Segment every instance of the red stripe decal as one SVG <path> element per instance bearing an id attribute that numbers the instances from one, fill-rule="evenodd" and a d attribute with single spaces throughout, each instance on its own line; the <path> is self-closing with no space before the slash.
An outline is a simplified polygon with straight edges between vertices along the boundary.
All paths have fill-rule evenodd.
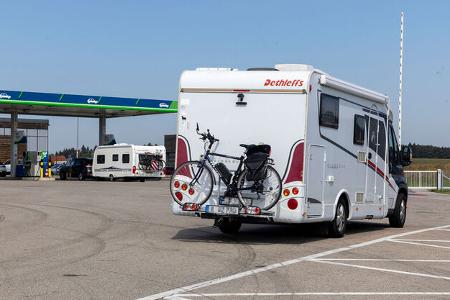
<path id="1" fill-rule="evenodd" d="M 303 171 L 304 165 L 303 167 L 304 155 L 304 143 L 300 141 L 295 147 L 292 153 L 292 158 L 289 167 L 288 175 L 286 177 L 285 183 L 287 183 L 295 181 L 302 181 L 303 179 Z"/>
<path id="2" fill-rule="evenodd" d="M 384 172 L 375 165 L 372 161 L 368 160 L 368 165 L 375 171 L 383 178 L 384 178 L 391 188 L 395 190 L 394 186 L 391 183 L 389 179 L 384 173 Z"/>
<path id="3" fill-rule="evenodd" d="M 177 147 L 176 166 L 178 167 L 185 162 L 188 161 L 188 147 L 186 142 L 183 138 L 179 137 L 178 136 L 177 143 Z"/>

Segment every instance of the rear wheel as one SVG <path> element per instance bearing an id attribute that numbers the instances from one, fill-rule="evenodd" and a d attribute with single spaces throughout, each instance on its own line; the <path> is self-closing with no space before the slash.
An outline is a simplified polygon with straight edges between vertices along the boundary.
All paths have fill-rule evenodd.
<path id="1" fill-rule="evenodd" d="M 139 181 L 141 182 L 145 182 L 145 178 L 141 178 Z"/>
<path id="2" fill-rule="evenodd" d="M 246 168 L 239 176 L 237 184 L 238 188 L 237 194 L 240 202 L 245 206 L 256 206 L 264 210 L 268 210 L 274 206 L 277 203 L 281 196 L 282 184 L 280 176 L 276 170 L 271 166 L 267 167 L 266 177 L 260 184 L 259 188 L 254 184 L 258 182 L 252 181 L 247 181 L 247 176 L 248 172 Z M 253 191 L 250 189 L 253 187 L 258 190 Z"/>
<path id="3" fill-rule="evenodd" d="M 60 172 L 59 177 L 60 175 L 60 180 L 66 180 L 67 178 L 66 173 L 64 172 Z"/>
<path id="4" fill-rule="evenodd" d="M 115 180 L 115 179 L 113 174 L 110 174 L 109 177 L 109 181 L 112 182 Z"/>
<path id="5" fill-rule="evenodd" d="M 215 226 L 216 226 L 220 229 L 222 233 L 229 234 L 234 234 L 238 233 L 241 227 L 242 223 L 240 220 L 231 218 L 221 217 L 223 218 L 219 218 L 215 219 Z"/>
<path id="6" fill-rule="evenodd" d="M 331 237 L 335 238 L 339 238 L 344 236 L 346 230 L 347 220 L 347 212 L 344 201 L 343 199 L 340 199 L 336 207 L 335 217 L 333 221 L 330 222 L 328 228 L 328 235 Z"/>
<path id="7" fill-rule="evenodd" d="M 392 227 L 400 228 L 404 227 L 404 226 L 406 219 L 406 207 L 407 209 L 406 202 L 406 197 L 404 193 L 399 193 L 397 197 L 396 204 L 393 214 L 389 217 L 389 222 Z"/>
<path id="8" fill-rule="evenodd" d="M 82 173 L 84 172 L 80 172 L 78 176 L 78 179 L 81 181 L 83 181 L 85 178 L 84 174 Z"/>
<path id="9" fill-rule="evenodd" d="M 177 203 L 181 205 L 184 203 L 194 203 L 201 205 L 207 201 L 211 195 L 213 188 L 213 174 L 209 167 L 208 167 L 199 161 L 188 161 L 179 166 L 174 172 L 171 177 L 170 184 L 170 191 L 173 198 Z"/>

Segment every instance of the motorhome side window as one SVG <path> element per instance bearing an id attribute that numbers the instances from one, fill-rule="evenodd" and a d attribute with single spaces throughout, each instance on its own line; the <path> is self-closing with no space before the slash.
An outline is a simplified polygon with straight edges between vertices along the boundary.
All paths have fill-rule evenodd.
<path id="1" fill-rule="evenodd" d="M 365 127 L 366 121 L 364 116 L 359 115 L 355 115 L 354 120 L 354 130 L 353 143 L 357 145 L 364 145 L 365 133 Z"/>
<path id="2" fill-rule="evenodd" d="M 130 155 L 128 154 L 122 154 L 122 163 L 129 163 L 130 161 Z"/>
<path id="3" fill-rule="evenodd" d="M 385 159 L 386 141 L 386 136 L 385 127 L 383 122 L 373 118 L 370 118 L 369 125 L 369 147 L 379 155 L 383 160 Z"/>
<path id="4" fill-rule="evenodd" d="M 97 155 L 96 161 L 97 159 L 97 164 L 104 164 L 105 162 L 105 155 Z"/>
<path id="5" fill-rule="evenodd" d="M 325 94 L 321 94 L 320 99 L 320 111 L 319 122 L 320 126 L 333 128 L 338 130 L 339 118 L 339 98 Z"/>
<path id="6" fill-rule="evenodd" d="M 112 157 L 112 161 L 118 161 L 119 159 L 119 155 L 117 154 L 113 154 Z"/>

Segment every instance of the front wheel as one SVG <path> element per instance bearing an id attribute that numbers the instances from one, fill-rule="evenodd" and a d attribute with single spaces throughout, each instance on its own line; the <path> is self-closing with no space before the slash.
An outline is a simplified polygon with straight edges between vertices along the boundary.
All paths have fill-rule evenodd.
<path id="1" fill-rule="evenodd" d="M 269 210 L 277 203 L 281 196 L 282 182 L 279 173 L 271 166 L 267 166 L 266 175 L 265 179 L 258 182 L 247 180 L 248 169 L 246 169 L 240 174 L 237 183 L 238 190 L 237 191 L 238 198 L 243 206 L 256 206 L 263 210 Z"/>
<path id="2" fill-rule="evenodd" d="M 200 161 L 188 161 L 179 166 L 172 175 L 170 181 L 170 191 L 173 198 L 179 205 L 186 203 L 194 203 L 200 206 L 204 204 L 208 200 L 212 193 L 214 181 L 213 180 L 213 174 L 210 168 Z"/>
<path id="3" fill-rule="evenodd" d="M 396 205 L 393 213 L 389 217 L 389 222 L 392 227 L 400 228 L 404 227 L 404 226 L 406 219 L 406 198 L 404 193 L 399 193 L 397 197 Z"/>

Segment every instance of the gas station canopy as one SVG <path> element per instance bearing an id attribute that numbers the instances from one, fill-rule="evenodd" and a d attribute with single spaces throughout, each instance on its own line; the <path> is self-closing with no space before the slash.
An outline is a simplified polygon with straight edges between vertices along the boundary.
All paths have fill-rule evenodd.
<path id="1" fill-rule="evenodd" d="M 165 113 L 173 113 L 177 112 L 177 101 L 133 98 L 125 98 L 101 96 L 78 95 L 70 94 L 47 93 L 20 91 L 12 91 L 0 90 L 0 113 L 11 113 L 41 115 L 64 116 L 93 117 L 103 117 L 107 118 Z"/>

